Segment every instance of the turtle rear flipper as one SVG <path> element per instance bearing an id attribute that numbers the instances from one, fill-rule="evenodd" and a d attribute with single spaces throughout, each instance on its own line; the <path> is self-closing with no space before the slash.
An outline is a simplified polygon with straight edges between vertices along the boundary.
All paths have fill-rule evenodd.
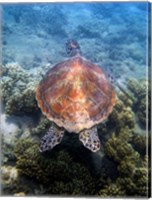
<path id="1" fill-rule="evenodd" d="M 52 125 L 49 129 L 48 131 L 41 140 L 40 149 L 39 148 L 40 152 L 44 152 L 48 150 L 50 150 L 55 146 L 60 143 L 64 135 L 64 129 L 62 128 L 60 128 L 54 125 Z"/>
<path id="2" fill-rule="evenodd" d="M 93 128 L 86 130 L 85 130 L 81 132 L 80 131 L 79 138 L 80 140 L 86 148 L 90 149 L 92 152 L 95 152 L 99 150 L 100 148 L 100 141 L 98 136 L 97 129 L 98 128 L 94 127 Z"/>

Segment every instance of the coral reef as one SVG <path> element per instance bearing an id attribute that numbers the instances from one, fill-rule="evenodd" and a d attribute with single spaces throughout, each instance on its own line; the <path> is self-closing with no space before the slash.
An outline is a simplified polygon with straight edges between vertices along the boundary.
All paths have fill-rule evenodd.
<path id="1" fill-rule="evenodd" d="M 130 107 L 134 106 L 133 105 L 133 98 L 134 100 L 133 95 L 129 94 L 130 98 L 124 93 L 122 92 L 120 93 L 119 91 L 118 95 L 119 99 L 123 102 L 125 106 Z M 128 93 L 128 92 L 127 91 L 127 93 Z"/>
<path id="2" fill-rule="evenodd" d="M 145 81 L 140 82 L 140 83 L 135 79 L 128 79 L 127 85 L 128 89 L 130 89 L 134 94 L 135 95 L 137 96 L 135 97 L 142 97 L 146 95 L 146 88 Z"/>
<path id="3" fill-rule="evenodd" d="M 40 154 L 38 144 L 26 139 L 21 139 L 17 144 L 15 149 L 15 153 L 17 160 L 16 165 L 20 173 L 25 175 L 36 180 L 42 184 L 47 185 L 47 189 L 46 194 L 52 194 L 81 195 L 85 195 L 85 194 L 89 195 L 93 194 L 95 190 L 94 186 L 94 182 L 88 169 L 80 163 L 74 161 L 72 157 L 68 152 L 64 151 L 53 152 L 48 155 L 44 155 Z"/>
<path id="4" fill-rule="evenodd" d="M 1 163 L 4 164 L 9 163 L 7 162 L 13 161 L 15 157 L 14 158 L 13 150 L 15 142 L 17 141 L 19 136 L 22 134 L 22 130 L 18 127 L 13 124 L 9 123 L 7 124 L 4 119 L 3 115 L 1 115 L 1 124 L 2 122 L 1 129 L 1 147 L 3 151 L 1 153 L 1 159 L 2 157 Z"/>
<path id="5" fill-rule="evenodd" d="M 129 101 L 123 93 L 118 95 L 117 103 L 107 121 L 106 124 L 99 127 L 99 131 L 101 130 L 104 135 L 111 132 L 111 133 L 104 145 L 105 158 L 109 158 L 116 166 L 115 174 L 118 174 L 114 178 L 109 174 L 105 175 L 104 181 L 97 194 L 98 196 L 103 197 L 109 197 L 114 196 L 112 197 L 133 196 L 147 196 L 149 189 L 147 185 L 148 179 L 148 170 L 145 159 L 146 151 L 146 142 L 147 138 L 145 134 L 141 136 L 141 133 L 136 132 L 135 125 L 135 117 L 133 112 L 134 106 L 134 102 Z M 109 178 L 112 180 L 109 183 Z M 144 94 L 144 88 L 143 91 Z"/>
<path id="6" fill-rule="evenodd" d="M 122 140 L 122 139 L 113 134 L 111 138 L 106 142 L 105 147 L 105 153 L 116 162 L 118 162 L 122 161 L 125 156 L 127 156 L 132 155 L 134 151 L 131 145 L 132 144 L 129 144 L 126 140 Z"/>
<path id="7" fill-rule="evenodd" d="M 40 137 L 42 137 L 43 134 L 44 136 L 44 132 L 45 134 L 51 125 L 51 121 L 46 118 L 45 116 L 41 115 L 41 117 L 40 118 L 37 126 L 31 129 L 31 133 L 32 135 L 36 135 Z"/>
<path id="8" fill-rule="evenodd" d="M 17 181 L 18 177 L 18 169 L 17 171 L 16 167 L 8 165 L 2 165 L 1 168 L 1 179 L 2 181 L 1 180 L 2 195 L 3 193 L 6 194 L 10 194 L 10 192 L 14 187 L 14 183 Z"/>
<path id="9" fill-rule="evenodd" d="M 35 98 L 35 90 L 37 82 L 27 71 L 23 69 L 16 63 L 11 63 L 13 64 L 7 64 L 7 65 L 3 67 L 6 68 L 7 72 L 6 75 L 2 77 L 2 99 L 5 105 L 5 112 L 8 114 L 21 114 L 30 112 L 35 112 L 37 109 L 37 104 Z"/>
<path id="10" fill-rule="evenodd" d="M 6 144 L 3 138 L 2 139 L 1 146 L 3 150 L 1 154 L 2 164 L 6 164 L 11 161 L 14 161 L 15 159 L 13 152 L 13 147 L 14 149 L 13 145 L 9 144 Z"/>
<path id="11" fill-rule="evenodd" d="M 151 96 L 151 87 L 150 82 L 148 85 L 148 82 L 144 80 L 137 81 L 136 79 L 128 79 L 127 86 L 129 90 L 133 93 L 136 99 L 136 101 L 133 106 L 134 111 L 136 112 L 140 122 L 145 128 L 146 126 L 146 112 L 148 109 L 148 116 L 150 120 L 150 102 Z M 148 97 L 147 99 L 146 97 L 146 93 Z M 149 123 L 149 128 L 150 126 L 150 121 Z M 148 101 L 148 105 L 147 103 Z"/>
<path id="12" fill-rule="evenodd" d="M 113 109 L 113 110 L 108 119 L 107 126 L 111 128 L 113 127 L 117 127 L 117 129 L 121 129 L 119 128 L 127 126 L 132 129 L 133 127 L 134 129 L 135 123 L 134 115 L 130 107 L 125 105 L 120 99 L 118 99 L 116 104 L 114 108 Z"/>
<path id="13" fill-rule="evenodd" d="M 135 197 L 141 196 L 145 196 L 145 198 L 148 194 L 148 184 L 147 186 L 148 180 L 148 172 L 146 168 L 139 167 L 135 167 L 137 168 L 134 168 L 134 174 L 135 175 L 131 176 L 118 177 L 116 182 L 117 182 L 118 185 L 121 185 L 121 188 L 125 191 L 128 196 L 130 195 L 131 196 L 137 196 Z"/>
<path id="14" fill-rule="evenodd" d="M 134 109 L 134 104 L 129 104 L 127 99 L 126 99 L 124 94 L 118 94 L 119 98 L 107 122 L 108 127 L 114 128 L 112 136 L 108 139 L 105 145 L 104 152 L 105 150 L 105 156 L 110 158 L 114 163 L 116 163 L 118 175 L 116 179 L 112 180 L 109 184 L 105 184 L 105 186 L 100 190 L 98 194 L 100 197 L 105 196 L 112 195 L 120 197 L 125 195 L 132 196 L 146 196 L 148 191 L 147 183 L 148 179 L 148 170 L 146 165 L 145 167 L 145 161 L 143 156 L 147 155 L 146 154 L 146 136 L 135 132 L 135 120 L 134 115 L 132 109 Z M 142 97 L 141 92 L 142 90 L 142 95 L 145 91 L 145 89 L 139 87 L 139 89 L 135 88 L 131 90 L 137 89 L 135 97 L 140 92 L 140 100 Z M 111 189 L 117 187 L 116 193 L 112 193 L 113 189 Z"/>
<path id="15" fill-rule="evenodd" d="M 145 155 L 146 153 L 146 145 L 148 148 L 148 144 L 147 141 L 150 141 L 150 138 L 148 138 L 144 135 L 141 135 L 137 133 L 136 132 L 133 136 L 132 142 L 134 149 L 140 153 L 141 155 Z"/>
<path id="16" fill-rule="evenodd" d="M 122 189 L 119 185 L 112 183 L 110 184 L 105 186 L 104 189 L 99 190 L 98 194 L 97 195 L 97 196 L 106 198 L 109 197 L 120 197 L 118 198 L 125 196 L 125 191 L 123 190 Z"/>
<path id="17" fill-rule="evenodd" d="M 5 110 L 6 114 L 16 114 L 14 115 L 29 113 L 33 113 L 33 114 L 38 111 L 38 108 L 37 103 L 35 99 L 35 92 L 37 84 L 38 84 L 42 77 L 45 73 L 50 67 L 50 65 L 46 65 L 43 69 L 39 67 L 40 68 L 37 68 L 36 72 L 23 69 L 19 64 L 15 63 L 10 63 L 3 66 L 2 67 L 2 72 L 1 88 L 2 88 L 1 92 L 2 100 L 5 106 Z"/>
<path id="18" fill-rule="evenodd" d="M 26 177 L 20 175 L 16 167 L 16 166 L 7 165 L 3 165 L 1 168 L 1 174 L 2 186 L 1 184 L 2 190 L 2 195 L 9 195 L 20 196 L 24 196 L 32 194 L 40 194 L 44 192 L 44 190 L 42 186 L 37 184 L 37 183 L 31 180 L 27 180 Z M 30 188 L 29 186 L 30 184 Z"/>
<path id="19" fill-rule="evenodd" d="M 2 180 L 3 180 L 2 184 L 5 185 L 13 184 L 11 183 L 16 180 L 18 176 L 18 172 L 16 168 L 11 166 L 7 166 L 3 165 L 1 168 Z"/>
<path id="20" fill-rule="evenodd" d="M 105 147 L 105 152 L 106 156 L 107 156 L 115 162 L 117 163 L 117 168 L 119 175 L 113 183 L 115 183 L 119 189 L 120 186 L 120 191 L 125 191 L 125 194 L 129 196 L 135 195 L 136 196 L 146 196 L 147 194 L 148 189 L 147 185 L 148 179 L 148 170 L 144 163 L 145 163 L 144 158 L 134 149 L 137 149 L 137 143 L 139 146 L 138 150 L 143 154 L 145 153 L 145 149 L 146 147 L 144 142 L 145 138 L 143 139 L 142 137 L 134 135 L 134 134 L 133 130 L 132 132 L 126 129 L 127 128 L 121 129 L 117 134 L 113 134 L 111 138 L 106 142 Z M 123 139 L 123 133 L 125 137 Z M 134 146 L 135 144 L 135 148 L 133 148 Z"/>

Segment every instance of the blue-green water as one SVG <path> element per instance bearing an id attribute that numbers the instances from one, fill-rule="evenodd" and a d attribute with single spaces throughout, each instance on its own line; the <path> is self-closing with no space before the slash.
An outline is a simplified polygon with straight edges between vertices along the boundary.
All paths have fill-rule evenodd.
<path id="1" fill-rule="evenodd" d="M 61 61 L 66 57 L 64 45 L 67 39 L 72 38 L 77 39 L 81 46 L 83 54 L 86 57 L 97 63 L 107 69 L 110 65 L 116 73 L 127 76 L 134 76 L 138 78 L 145 76 L 146 66 L 146 48 L 147 28 L 148 24 L 147 17 L 147 3 L 140 3 L 75 3 L 41 4 L 22 4 L 12 5 L 8 4 L 3 6 L 2 23 L 3 61 L 4 64 L 11 62 L 17 62 L 27 69 L 30 69 L 45 64 L 49 62 L 53 63 Z"/>
<path id="2" fill-rule="evenodd" d="M 150 96 L 147 77 L 148 67 L 148 8 L 149 4 L 146 2 L 135 2 L 117 3 L 119 2 L 95 3 L 56 3 L 2 4 L 2 74 L 1 78 L 2 88 L 2 111 L 1 115 L 2 123 L 2 190 L 2 195 L 13 195 L 22 196 L 37 195 L 78 196 L 111 197 L 146 197 L 148 193 L 148 166 L 147 141 L 149 138 L 147 128 L 151 126 L 148 120 L 150 109 Z M 81 48 L 82 55 L 87 59 L 101 67 L 115 79 L 114 87 L 117 98 L 116 104 L 112 112 L 103 123 L 98 124 L 98 133 L 101 144 L 100 152 L 94 153 L 84 147 L 78 138 L 78 134 L 66 132 L 61 144 L 57 145 L 54 149 L 43 154 L 39 152 L 40 140 L 48 130 L 51 123 L 42 113 L 37 104 L 35 97 L 35 92 L 38 84 L 48 70 L 55 64 L 68 58 L 65 47 L 65 42 L 70 39 L 77 40 Z"/>

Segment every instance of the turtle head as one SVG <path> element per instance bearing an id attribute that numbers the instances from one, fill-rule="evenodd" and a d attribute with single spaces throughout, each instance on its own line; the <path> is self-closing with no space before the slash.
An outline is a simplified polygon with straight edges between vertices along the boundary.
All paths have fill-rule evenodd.
<path id="1" fill-rule="evenodd" d="M 66 51 L 68 55 L 68 56 L 73 57 L 74 56 L 81 55 L 81 52 L 80 47 L 77 41 L 72 39 L 71 39 L 67 41 L 66 44 Z"/>

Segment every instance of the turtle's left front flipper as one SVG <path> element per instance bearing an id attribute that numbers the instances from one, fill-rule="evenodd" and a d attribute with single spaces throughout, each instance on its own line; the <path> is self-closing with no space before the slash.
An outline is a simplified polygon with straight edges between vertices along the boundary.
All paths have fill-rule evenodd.
<path id="1" fill-rule="evenodd" d="M 40 152 L 44 152 L 48 150 L 50 150 L 55 146 L 60 143 L 64 135 L 64 129 L 56 126 L 57 125 L 53 124 L 52 125 L 49 129 L 46 135 L 43 135 L 45 136 L 41 139 L 40 150 L 39 148 Z"/>
<path id="2" fill-rule="evenodd" d="M 92 127 L 94 128 L 83 130 L 85 131 L 80 132 L 79 137 L 80 140 L 86 148 L 90 149 L 92 152 L 96 152 L 96 151 L 100 150 L 100 142 L 97 131 L 97 127 Z"/>

